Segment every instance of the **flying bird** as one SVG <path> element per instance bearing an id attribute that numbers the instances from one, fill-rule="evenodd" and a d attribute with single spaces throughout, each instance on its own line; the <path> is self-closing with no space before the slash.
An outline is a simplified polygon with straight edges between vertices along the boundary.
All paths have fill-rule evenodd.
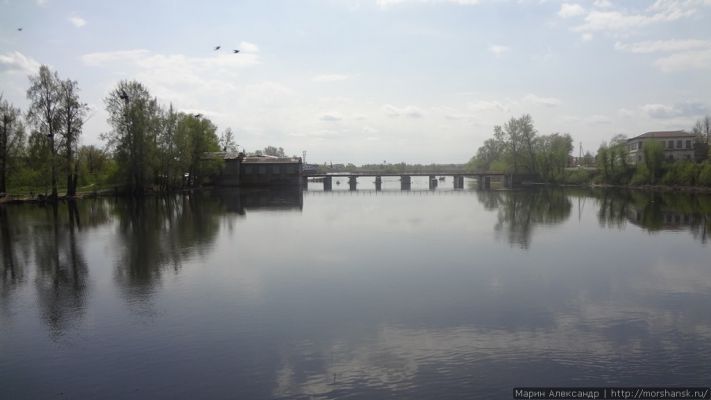
<path id="1" fill-rule="evenodd" d="M 219 46 L 215 46 L 214 51 L 216 51 L 220 49 L 222 47 L 218 45 Z"/>
<path id="2" fill-rule="evenodd" d="M 22 31 L 24 29 L 22 27 L 18 27 L 17 29 L 18 31 Z"/>
<path id="3" fill-rule="evenodd" d="M 126 90 L 122 89 L 121 90 L 119 94 L 119 98 L 123 100 L 128 101 L 129 99 L 128 94 L 124 91 Z"/>
<path id="4" fill-rule="evenodd" d="M 194 117 L 197 118 L 201 118 L 202 116 L 202 114 L 200 113 L 196 114 L 194 114 Z"/>
<path id="5" fill-rule="evenodd" d="M 232 51 L 234 52 L 232 53 L 236 53 L 235 54 L 240 52 L 241 51 L 236 49 Z"/>

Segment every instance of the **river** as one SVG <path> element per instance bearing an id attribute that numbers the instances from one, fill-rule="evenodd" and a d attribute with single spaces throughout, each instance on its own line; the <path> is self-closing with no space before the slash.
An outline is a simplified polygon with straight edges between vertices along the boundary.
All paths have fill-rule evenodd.
<path id="1" fill-rule="evenodd" d="M 345 182 L 326 193 L 314 182 L 307 190 L 266 191 L 222 190 L 133 201 L 107 198 L 87 199 L 54 207 L 32 204 L 0 206 L 0 399 L 238 398 L 253 399 L 436 399 L 511 398 L 513 386 L 557 386 L 708 385 L 711 369 L 711 253 L 707 239 L 711 224 L 711 197 L 703 195 L 581 190 L 545 190 L 498 191 L 452 190 L 450 180 L 432 192 L 421 182 L 402 192 L 396 182 L 384 182 L 384 191 L 372 191 L 370 182 L 359 182 L 359 191 L 349 192 Z"/>

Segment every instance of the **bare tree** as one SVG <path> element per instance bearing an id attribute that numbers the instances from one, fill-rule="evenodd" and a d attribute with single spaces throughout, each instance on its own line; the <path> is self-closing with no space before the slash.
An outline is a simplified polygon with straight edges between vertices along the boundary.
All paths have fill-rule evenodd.
<path id="1" fill-rule="evenodd" d="M 78 83 L 69 79 L 64 81 L 60 82 L 60 116 L 62 124 L 62 131 L 64 150 L 64 154 L 66 158 L 67 186 L 67 197 L 75 196 L 78 177 L 77 167 L 78 163 L 76 162 L 77 154 L 78 137 L 81 133 L 88 107 L 85 103 L 81 103 L 78 96 Z"/>
<path id="2" fill-rule="evenodd" d="M 222 151 L 229 152 L 233 152 L 237 150 L 237 144 L 235 143 L 234 134 L 231 128 L 227 127 L 223 133 L 220 138 L 220 144 Z"/>
<path id="3" fill-rule="evenodd" d="M 24 141 L 24 127 L 21 122 L 20 118 L 21 114 L 20 110 L 2 98 L 0 93 L 0 189 L 0 193 L 5 193 L 7 189 L 7 182 L 10 168 L 19 150 L 23 147 Z"/>
<path id="4" fill-rule="evenodd" d="M 30 106 L 27 115 L 27 120 L 40 132 L 49 138 L 49 159 L 51 178 L 51 195 L 55 200 L 57 196 L 57 168 L 55 160 L 56 153 L 55 136 L 60 130 L 61 120 L 61 82 L 56 72 L 52 73 L 46 65 L 42 65 L 39 70 L 39 74 L 29 77 L 31 85 L 27 92 L 27 97 L 30 101 Z"/>

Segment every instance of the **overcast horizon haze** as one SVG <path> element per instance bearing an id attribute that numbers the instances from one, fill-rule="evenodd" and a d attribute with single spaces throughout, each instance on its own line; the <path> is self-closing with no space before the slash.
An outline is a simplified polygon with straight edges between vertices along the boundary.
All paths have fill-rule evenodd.
<path id="1" fill-rule="evenodd" d="M 154 1 L 92 2 L 45 0 L 0 0 L 0 94 L 25 112 L 28 77 L 42 64 L 79 83 L 81 99 L 92 107 L 84 130 L 81 144 L 102 144 L 99 135 L 109 129 L 103 100 L 121 79 L 141 81 L 162 105 L 207 116 L 218 126 L 218 134 L 231 126 L 238 144 L 251 151 L 270 145 L 284 148 L 290 156 L 307 152 L 307 162 L 358 163 L 465 163 L 499 124 L 528 112 L 540 134 L 570 133 L 577 156 L 579 143 L 594 155 L 600 144 L 618 133 L 633 137 L 648 131 L 690 129 L 695 121 L 711 111 L 711 0 L 604 1 L 506 0 L 381 0 L 261 1 Z"/>

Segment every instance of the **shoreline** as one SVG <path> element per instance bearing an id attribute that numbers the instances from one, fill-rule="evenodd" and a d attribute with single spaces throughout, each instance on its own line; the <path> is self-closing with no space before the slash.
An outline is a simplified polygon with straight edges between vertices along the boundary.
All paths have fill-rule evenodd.
<path id="1" fill-rule="evenodd" d="M 559 188 L 564 189 L 568 188 L 593 189 L 617 189 L 648 192 L 671 193 L 711 194 L 711 187 L 691 186 L 644 185 L 639 186 L 604 184 L 553 184 L 540 182 L 525 183 L 518 188 L 527 188 L 540 187 Z M 50 196 L 38 195 L 34 197 L 27 195 L 22 195 L 18 196 L 10 194 L 6 194 L 0 198 L 0 205 L 11 204 L 25 204 L 32 203 L 45 204 L 55 202 L 75 201 L 87 198 L 110 197 L 130 197 L 115 188 L 89 192 L 79 192 L 74 197 L 59 196 L 53 201 Z M 208 190 L 217 188 L 217 186 L 202 187 L 173 190 L 165 192 L 155 191 L 148 191 L 139 197 L 145 198 L 159 195 L 167 195 L 191 193 L 195 191 Z"/>

